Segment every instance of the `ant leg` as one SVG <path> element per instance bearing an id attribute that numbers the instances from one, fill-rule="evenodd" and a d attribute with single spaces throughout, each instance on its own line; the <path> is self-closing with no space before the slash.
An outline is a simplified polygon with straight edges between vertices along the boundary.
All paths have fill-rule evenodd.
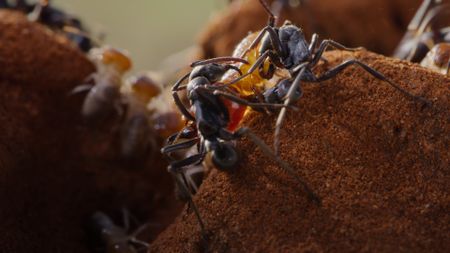
<path id="1" fill-rule="evenodd" d="M 259 1 L 265 10 L 266 12 L 269 16 L 268 26 L 270 27 L 274 27 L 276 22 L 276 17 L 272 12 L 268 4 L 265 0 L 259 0 Z"/>
<path id="2" fill-rule="evenodd" d="M 285 161 L 275 154 L 265 142 L 257 136 L 248 128 L 242 127 L 233 134 L 237 137 L 246 136 L 250 138 L 261 150 L 265 155 L 274 160 L 279 164 L 279 166 L 293 176 L 301 185 L 308 196 L 308 198 L 317 204 L 320 205 L 321 200 L 311 189 L 308 185 L 301 177 L 297 175 L 294 169 Z"/>
<path id="3" fill-rule="evenodd" d="M 134 243 L 137 244 L 144 246 L 145 248 L 149 248 L 150 244 L 147 243 L 143 241 L 136 238 L 136 237 L 150 226 L 150 224 L 148 223 L 142 225 L 133 232 L 129 237 L 129 241 Z"/>
<path id="4" fill-rule="evenodd" d="M 276 53 L 270 50 L 268 50 L 258 57 L 254 64 L 250 67 L 246 74 L 242 75 L 239 77 L 225 84 L 226 86 L 234 84 L 245 78 L 250 75 L 258 68 L 262 65 L 268 56 L 273 62 L 279 64 L 277 65 L 281 65 L 277 58 Z"/>
<path id="5" fill-rule="evenodd" d="M 267 103 L 255 103 L 249 102 L 246 100 L 232 94 L 216 90 L 213 94 L 216 95 L 224 97 L 230 100 L 239 104 L 247 106 L 253 108 L 257 109 L 270 108 L 278 108 L 287 107 L 288 105 L 281 104 Z"/>
<path id="6" fill-rule="evenodd" d="M 282 52 L 281 42 L 280 42 L 277 34 L 274 28 L 275 27 L 276 19 L 275 15 L 274 15 L 270 9 L 270 8 L 265 0 L 259 0 L 264 9 L 269 16 L 269 18 L 268 25 L 262 29 L 254 40 L 248 48 L 242 53 L 240 57 L 242 58 L 251 50 L 255 48 L 262 39 L 264 36 L 266 32 L 268 32 L 271 38 L 272 44 L 274 44 L 274 47 L 277 52 Z"/>
<path id="7" fill-rule="evenodd" d="M 351 48 L 349 48 L 335 41 L 331 40 L 323 40 L 320 44 L 320 45 L 316 52 L 312 51 L 310 52 L 314 52 L 314 56 L 312 61 L 311 62 L 310 66 L 315 66 L 317 63 L 321 58 L 323 54 L 329 46 L 333 47 L 337 49 L 348 51 L 352 52 L 364 49 L 363 47 Z"/>
<path id="8" fill-rule="evenodd" d="M 300 88 L 301 80 L 301 79 L 303 75 L 306 70 L 306 65 L 307 63 L 299 65 L 303 66 L 300 70 L 290 87 L 286 95 L 286 100 L 285 98 L 284 104 L 285 106 L 289 106 L 296 97 L 296 91 Z M 279 144 L 279 136 L 282 124 L 286 115 L 286 107 L 283 107 L 280 111 L 276 122 L 274 136 L 274 148 L 275 154 L 278 154 Z"/>
<path id="9" fill-rule="evenodd" d="M 165 146 L 170 145 L 177 141 L 179 138 L 188 139 L 196 138 L 197 134 L 196 130 L 193 128 L 189 126 L 185 126 L 182 130 L 169 136 L 166 140 Z"/>
<path id="10" fill-rule="evenodd" d="M 442 0 L 424 0 L 413 18 L 409 24 L 407 28 L 408 30 L 407 34 L 410 33 L 415 33 L 421 25 L 421 24 L 429 10 L 433 7 L 442 2 Z"/>
<path id="11" fill-rule="evenodd" d="M 351 59 L 344 62 L 330 70 L 329 70 L 320 76 L 316 78 L 316 82 L 321 82 L 332 78 L 348 67 L 352 65 L 357 65 L 376 78 L 387 83 L 400 92 L 406 96 L 414 100 L 418 100 L 430 106 L 431 102 L 420 96 L 414 95 L 410 93 L 406 90 L 402 88 L 379 72 L 366 64 L 355 59 Z"/>
<path id="12" fill-rule="evenodd" d="M 199 164 L 203 161 L 205 154 L 201 153 L 199 154 L 193 155 L 186 158 L 182 160 L 175 161 L 169 164 L 168 168 L 169 172 L 174 173 L 180 173 L 182 172 L 181 169 L 186 166 Z"/>
<path id="13" fill-rule="evenodd" d="M 35 4 L 34 8 L 30 14 L 28 14 L 28 17 L 29 21 L 36 22 L 40 21 L 42 16 L 42 14 L 45 8 L 47 8 L 49 4 L 49 1 L 47 0 L 40 0 Z"/>
<path id="14" fill-rule="evenodd" d="M 414 35 L 410 35 L 417 40 L 420 37 L 429 37 L 424 34 L 433 34 L 432 38 L 428 38 L 427 40 L 422 42 L 428 48 L 428 52 L 435 45 L 435 41 L 434 37 L 437 35 L 434 35 L 439 30 L 436 25 L 433 21 L 438 15 L 438 14 L 442 12 L 444 8 L 444 5 L 440 5 L 428 10 L 426 15 L 421 22 L 420 26 L 414 31 Z M 406 61 L 416 61 L 418 56 L 416 53 L 419 49 L 419 46 L 421 41 L 417 41 L 413 46 L 406 57 Z M 430 31 L 426 33 L 427 30 L 431 30 Z M 443 11 L 448 11 L 447 9 Z M 408 39 L 411 40 L 411 38 Z"/>
<path id="15" fill-rule="evenodd" d="M 185 89 L 185 87 L 181 88 L 180 87 L 180 86 L 184 80 L 185 80 L 189 77 L 190 73 L 187 73 L 187 74 L 178 80 L 172 88 L 172 94 L 175 104 L 186 119 L 193 121 L 195 121 L 195 118 L 184 105 L 179 97 L 178 92 L 180 90 Z"/>
<path id="16" fill-rule="evenodd" d="M 308 49 L 310 52 L 314 52 L 314 51 L 316 48 L 317 44 L 319 40 L 319 38 L 318 34 L 314 33 L 312 36 L 310 44 Z"/>
<path id="17" fill-rule="evenodd" d="M 274 49 L 279 55 L 284 54 L 284 52 L 281 46 L 281 43 L 275 30 L 273 26 L 266 26 L 266 27 L 262 29 L 252 43 L 240 56 L 242 59 L 250 50 L 254 49 L 263 38 L 267 32 L 269 35 Z"/>
<path id="18" fill-rule="evenodd" d="M 416 53 L 419 43 L 414 43 L 413 48 L 409 52 L 405 53 L 402 46 L 406 44 L 410 41 L 414 39 L 415 40 L 421 35 L 429 24 L 430 20 L 438 13 L 430 13 L 430 10 L 437 5 L 443 2 L 440 0 L 424 0 L 413 18 L 409 24 L 407 28 L 407 32 L 406 32 L 395 50 L 393 55 L 394 57 L 406 60 L 411 61 Z"/>
<path id="19" fill-rule="evenodd" d="M 91 90 L 94 85 L 90 84 L 81 84 L 83 85 L 79 85 L 75 87 L 75 88 L 70 91 L 69 95 L 74 95 L 78 93 L 86 92 L 90 90 Z"/>
<path id="20" fill-rule="evenodd" d="M 185 171 L 185 175 L 184 175 L 187 182 L 191 187 L 193 191 L 194 194 L 199 191 L 198 190 L 199 186 L 200 188 L 201 182 L 195 182 L 197 181 L 194 179 L 194 175 L 202 173 L 202 181 L 205 173 L 205 169 L 201 166 L 197 165 L 189 168 Z"/>
<path id="21" fill-rule="evenodd" d="M 211 64 L 209 63 L 227 62 L 238 62 L 246 64 L 249 64 L 249 62 L 244 59 L 237 57 L 230 57 L 227 56 L 223 57 L 218 57 L 205 60 L 201 60 L 191 63 L 190 67 L 194 67 L 202 65 Z"/>
<path id="22" fill-rule="evenodd" d="M 170 145 L 167 145 L 161 149 L 161 153 L 165 155 L 172 153 L 178 150 L 187 149 L 193 146 L 198 143 L 200 139 L 199 138 L 195 138 L 195 139 L 190 140 L 174 144 Z"/>

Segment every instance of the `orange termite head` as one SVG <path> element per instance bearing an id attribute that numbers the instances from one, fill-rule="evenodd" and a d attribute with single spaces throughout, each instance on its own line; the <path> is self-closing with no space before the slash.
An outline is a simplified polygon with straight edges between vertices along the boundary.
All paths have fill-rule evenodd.
<path id="1" fill-rule="evenodd" d="M 148 102 L 153 98 L 159 95 L 162 91 L 160 86 L 152 79 L 146 75 L 141 75 L 131 78 L 130 83 L 130 85 L 131 89 L 135 95 L 139 97 L 143 100 L 147 102 Z"/>
<path id="2" fill-rule="evenodd" d="M 118 49 L 111 47 L 103 47 L 101 48 L 97 48 L 92 50 L 91 54 L 94 59 L 97 60 L 103 64 L 108 66 L 113 66 L 121 73 L 123 73 L 127 71 L 131 68 L 132 64 L 131 60 L 128 55 L 124 52 Z"/>

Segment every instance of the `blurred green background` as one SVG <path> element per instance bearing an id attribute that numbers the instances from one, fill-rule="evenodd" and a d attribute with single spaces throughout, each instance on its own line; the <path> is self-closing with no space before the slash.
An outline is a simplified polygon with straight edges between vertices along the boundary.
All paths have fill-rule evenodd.
<path id="1" fill-rule="evenodd" d="M 162 62 L 169 56 L 195 45 L 198 34 L 212 16 L 226 5 L 227 0 L 135 0 L 128 1 L 117 0 L 54 0 L 53 4 L 62 8 L 66 11 L 80 17 L 93 34 L 105 33 L 105 43 L 110 45 L 128 50 L 134 62 L 133 72 L 160 68 Z"/>

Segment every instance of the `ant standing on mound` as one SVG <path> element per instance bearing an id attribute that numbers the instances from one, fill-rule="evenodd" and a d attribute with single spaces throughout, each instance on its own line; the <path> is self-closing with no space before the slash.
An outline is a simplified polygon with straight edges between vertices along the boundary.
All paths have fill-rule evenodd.
<path id="1" fill-rule="evenodd" d="M 182 113 L 190 123 L 181 131 L 168 138 L 168 144 L 162 149 L 162 153 L 167 155 L 170 160 L 171 154 L 179 150 L 188 149 L 196 145 L 199 152 L 181 160 L 171 160 L 168 170 L 174 177 L 184 198 L 188 200 L 194 211 L 200 226 L 203 238 L 206 240 L 205 226 L 198 210 L 194 203 L 183 171 L 183 167 L 199 164 L 205 159 L 207 155 L 211 158 L 213 165 L 219 169 L 225 171 L 235 168 L 239 161 L 238 153 L 231 142 L 245 135 L 256 144 L 263 152 L 296 178 L 302 185 L 309 198 L 317 202 L 321 202 L 309 187 L 294 171 L 287 163 L 274 154 L 272 150 L 245 126 L 233 131 L 229 130 L 230 125 L 238 126 L 242 118 L 229 118 L 237 108 L 235 104 L 247 106 L 253 109 L 280 108 L 286 106 L 281 104 L 261 103 L 253 103 L 232 94 L 212 92 L 217 84 L 228 70 L 233 70 L 242 74 L 239 68 L 231 64 L 222 65 L 217 62 L 237 62 L 248 64 L 244 59 L 232 57 L 222 57 L 194 63 L 190 66 L 194 69 L 176 82 L 172 89 L 174 100 Z M 194 116 L 181 102 L 177 92 L 186 89 Z M 183 81 L 189 78 L 188 85 L 182 86 Z M 176 143 L 179 138 L 188 140 Z M 233 101 L 226 105 L 225 101 Z"/>
<path id="2" fill-rule="evenodd" d="M 291 77 L 281 81 L 274 87 L 266 91 L 264 95 L 267 103 L 277 103 L 284 102 L 285 107 L 281 109 L 276 124 L 274 142 L 275 152 L 278 153 L 279 135 L 280 129 L 286 113 L 286 107 L 299 99 L 302 95 L 301 82 L 319 82 L 331 79 L 348 67 L 354 65 L 359 66 L 374 77 L 387 83 L 397 90 L 410 98 L 424 102 L 429 103 L 426 99 L 412 94 L 387 78 L 381 73 L 364 63 L 356 59 L 350 59 L 338 65 L 319 76 L 315 75 L 312 70 L 318 63 L 322 59 L 322 55 L 329 46 L 339 49 L 349 51 L 356 51 L 362 48 L 348 48 L 332 40 L 323 40 L 319 45 L 318 34 L 313 34 L 310 44 L 307 42 L 301 29 L 287 21 L 280 27 L 275 27 L 276 18 L 264 0 L 258 0 L 269 15 L 269 21 L 267 26 L 260 31 L 258 35 L 248 49 L 241 55 L 245 55 L 247 51 L 258 47 L 260 56 L 247 73 L 232 81 L 226 85 L 231 85 L 252 74 L 252 72 L 264 65 L 267 59 L 279 68 L 286 69 L 290 72 Z"/>

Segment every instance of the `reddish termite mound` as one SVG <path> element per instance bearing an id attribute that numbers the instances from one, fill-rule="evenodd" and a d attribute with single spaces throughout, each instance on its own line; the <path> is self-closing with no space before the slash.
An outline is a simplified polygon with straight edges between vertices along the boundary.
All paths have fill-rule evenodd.
<path id="1" fill-rule="evenodd" d="M 114 135 L 109 131 L 100 130 L 96 131 L 83 125 L 80 114 L 82 96 L 69 96 L 70 91 L 94 71 L 94 67 L 83 54 L 65 39 L 40 25 L 28 22 L 22 14 L 0 10 L 0 123 L 2 127 L 0 138 L 0 252 L 89 252 L 86 231 L 84 227 L 92 214 L 98 209 L 112 215 L 119 224 L 121 220 L 121 208 L 125 207 L 142 221 L 149 220 L 158 225 L 151 227 L 148 233 L 154 235 L 170 222 L 179 209 L 172 192 L 172 181 L 165 169 L 165 165 L 157 154 L 156 160 L 141 168 L 127 170 L 127 166 L 114 159 Z"/>
<path id="2" fill-rule="evenodd" d="M 432 102 L 432 106 L 427 107 L 406 97 L 387 84 L 375 79 L 360 69 L 349 68 L 334 79 L 318 84 L 304 84 L 304 95 L 297 105 L 300 111 L 290 111 L 284 124 L 281 136 L 281 157 L 292 165 L 322 199 L 322 205 L 318 206 L 310 202 L 301 188 L 291 176 L 280 169 L 257 149 L 253 143 L 245 139 L 237 143 L 243 159 L 240 167 L 229 173 L 214 170 L 201 187 L 195 199 L 206 225 L 210 237 L 209 244 L 211 252 L 438 252 L 450 246 L 450 152 L 450 79 L 413 64 L 387 58 L 364 51 L 353 54 L 335 51 L 324 54 L 330 63 L 320 65 L 315 71 L 319 73 L 349 58 L 357 58 L 371 65 L 414 94 L 420 94 Z M 204 245 L 201 241 L 199 227 L 192 210 L 186 209 L 169 228 L 160 235 L 151 247 L 151 252 L 202 252 Z M 275 117 L 252 112 L 245 123 L 268 143 L 272 142 Z"/>
<path id="3" fill-rule="evenodd" d="M 324 39 L 330 38 L 350 47 L 357 47 L 362 46 L 374 52 L 385 54 L 391 54 L 399 41 L 402 37 L 411 18 L 422 1 L 418 0 L 343 0 L 339 1 L 333 0 L 323 0 L 319 1 L 311 0 L 302 6 L 284 8 L 280 14 L 280 26 L 284 20 L 289 20 L 303 29 L 309 40 L 312 33 L 317 33 Z M 229 8 L 214 19 L 200 37 L 200 43 L 203 53 L 202 58 L 208 58 L 230 54 L 238 42 L 250 31 L 257 31 L 263 28 L 267 23 L 267 15 L 257 0 L 233 1 Z M 447 16 L 447 24 L 449 19 Z"/>

